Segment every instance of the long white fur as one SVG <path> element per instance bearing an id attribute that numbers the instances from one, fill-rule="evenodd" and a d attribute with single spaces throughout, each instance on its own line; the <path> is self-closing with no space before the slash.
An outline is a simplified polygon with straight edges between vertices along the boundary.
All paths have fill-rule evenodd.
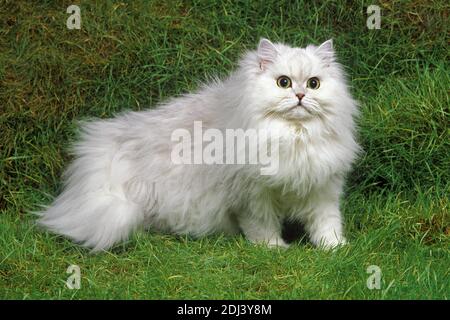
<path id="1" fill-rule="evenodd" d="M 75 160 L 65 172 L 65 189 L 45 211 L 40 213 L 39 223 L 52 231 L 66 236 L 96 251 L 108 249 L 116 243 L 127 238 L 133 230 L 142 226 L 154 230 L 199 236 L 217 232 L 235 233 L 242 231 L 251 242 L 287 246 L 281 237 L 281 221 L 286 218 L 303 222 L 313 244 L 329 248 L 345 243 L 339 203 L 345 176 L 349 170 L 359 148 L 354 138 L 354 118 L 357 114 L 357 105 L 350 95 L 341 66 L 336 61 L 331 39 L 318 47 L 311 45 L 304 48 L 296 48 L 262 39 L 257 50 L 247 52 L 239 62 L 239 66 L 228 78 L 205 85 L 195 93 L 173 99 L 152 110 L 125 113 L 113 119 L 89 122 L 82 125 L 82 137 L 74 147 Z M 194 121 L 202 121 L 205 127 L 223 130 L 227 128 L 263 128 L 282 133 L 280 140 L 280 161 L 278 174 L 270 176 L 260 176 L 257 166 L 235 165 L 181 165 L 171 163 L 171 134 L 176 129 L 183 128 L 192 131 Z M 294 83 L 291 89 L 277 87 L 276 79 L 281 75 L 289 76 Z M 306 87 L 306 82 L 312 76 L 320 79 L 320 89 L 313 90 Z M 295 107 L 299 99 L 294 94 L 304 92 L 303 106 Z"/>

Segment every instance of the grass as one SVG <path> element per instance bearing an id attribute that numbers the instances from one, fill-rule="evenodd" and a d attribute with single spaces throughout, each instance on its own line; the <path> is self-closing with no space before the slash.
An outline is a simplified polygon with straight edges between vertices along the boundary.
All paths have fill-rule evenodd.
<path id="1" fill-rule="evenodd" d="M 448 1 L 379 1 L 382 12 L 381 30 L 368 30 L 365 23 L 368 1 L 336 2 L 332 1 L 310 2 L 176 1 L 93 2 L 89 1 L 0 1 L 0 211 L 0 299 L 79 299 L 90 298 L 113 299 L 222 298 L 245 299 L 448 299 L 450 295 L 450 246 L 449 183 L 450 179 L 449 96 Z M 67 145 L 75 138 L 76 120 L 95 116 L 107 118 L 124 109 L 142 110 L 174 95 L 192 90 L 210 74 L 226 75 L 244 49 L 254 47 L 261 36 L 301 46 L 333 38 L 341 61 L 348 71 L 354 95 L 361 103 L 359 139 L 365 150 L 349 177 L 342 205 L 350 245 L 333 252 L 319 251 L 303 240 L 283 252 L 251 245 L 242 237 L 229 238 L 218 235 L 197 240 L 161 234 L 137 233 L 127 242 L 104 254 L 94 255 L 63 238 L 37 230 L 29 211 L 49 202 L 60 189 L 60 174 L 69 160 Z M 72 3 L 81 5 L 82 30 L 67 30 L 65 9 Z M 81 267 L 81 290 L 69 290 L 65 285 L 67 267 L 75 263 Z M 369 290 L 366 285 L 369 265 L 378 265 L 382 272 L 381 290 Z"/>

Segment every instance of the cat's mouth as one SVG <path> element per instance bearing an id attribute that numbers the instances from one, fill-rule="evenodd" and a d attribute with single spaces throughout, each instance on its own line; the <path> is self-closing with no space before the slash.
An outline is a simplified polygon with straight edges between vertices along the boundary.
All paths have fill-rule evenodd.
<path id="1" fill-rule="evenodd" d="M 304 96 L 300 97 L 302 98 L 295 101 L 292 99 L 281 101 L 278 105 L 274 106 L 265 112 L 264 117 L 268 118 L 286 120 L 290 122 L 309 119 L 316 116 L 320 114 L 318 101 L 309 97 Z"/>
<path id="2" fill-rule="evenodd" d="M 300 111 L 301 113 L 301 110 L 305 110 L 308 114 L 312 115 L 312 113 L 309 107 L 304 103 L 301 102 L 303 101 L 298 101 L 298 103 L 287 110 L 284 113 L 288 114 L 294 112 L 294 113 Z"/>
<path id="3" fill-rule="evenodd" d="M 314 115 L 310 108 L 303 103 L 299 102 L 298 103 L 292 106 L 287 108 L 284 110 L 269 110 L 269 111 L 265 113 L 265 117 L 275 119 L 273 118 L 288 120 L 288 121 L 297 120 L 301 119 L 308 118 Z"/>
<path id="4" fill-rule="evenodd" d="M 305 110 L 309 113 L 311 113 L 311 110 L 310 112 L 309 107 L 300 101 L 299 101 L 296 106 L 295 106 L 291 109 L 301 108 Z"/>

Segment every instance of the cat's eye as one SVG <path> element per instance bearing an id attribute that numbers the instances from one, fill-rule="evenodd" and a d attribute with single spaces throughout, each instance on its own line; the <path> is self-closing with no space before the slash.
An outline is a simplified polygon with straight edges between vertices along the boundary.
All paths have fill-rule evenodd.
<path id="1" fill-rule="evenodd" d="M 318 89 L 320 86 L 320 82 L 318 78 L 317 77 L 313 77 L 309 79 L 308 79 L 307 83 L 307 87 L 311 89 Z"/>
<path id="2" fill-rule="evenodd" d="M 277 85 L 282 88 L 290 88 L 292 85 L 291 79 L 289 77 L 285 76 L 280 76 L 277 80 Z"/>

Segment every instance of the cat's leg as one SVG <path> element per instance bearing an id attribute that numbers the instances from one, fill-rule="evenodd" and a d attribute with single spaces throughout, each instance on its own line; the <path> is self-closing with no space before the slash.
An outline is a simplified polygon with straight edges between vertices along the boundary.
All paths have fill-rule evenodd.
<path id="1" fill-rule="evenodd" d="M 286 247 L 290 246 L 282 239 L 281 235 L 282 227 L 281 222 L 274 209 L 269 197 L 264 197 L 262 196 L 249 202 L 248 211 L 237 216 L 239 226 L 248 240 L 256 244 L 265 244 L 270 247 Z"/>
<path id="2" fill-rule="evenodd" d="M 307 218 L 305 226 L 310 238 L 310 241 L 315 245 L 326 249 L 330 249 L 346 243 L 346 239 L 343 235 L 342 219 L 339 207 L 336 203 L 320 203 Z"/>
<path id="3" fill-rule="evenodd" d="M 346 244 L 346 240 L 343 234 L 343 223 L 341 213 L 339 207 L 339 198 L 342 188 L 342 181 L 332 181 L 326 186 L 315 192 L 309 199 L 309 207 L 311 208 L 304 218 L 305 228 L 309 235 L 311 242 L 316 246 L 327 249 L 331 249 L 341 245 Z"/>

